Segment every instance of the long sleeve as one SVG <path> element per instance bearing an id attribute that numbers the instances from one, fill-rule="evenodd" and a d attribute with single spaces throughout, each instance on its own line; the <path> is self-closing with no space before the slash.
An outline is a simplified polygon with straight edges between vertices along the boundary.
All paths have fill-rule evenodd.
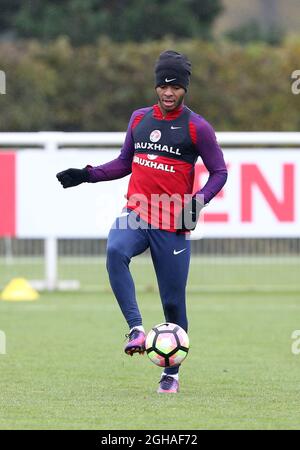
<path id="1" fill-rule="evenodd" d="M 128 126 L 124 143 L 119 156 L 117 158 L 102 165 L 94 167 L 90 166 L 86 166 L 89 172 L 89 182 L 92 183 L 103 181 L 108 181 L 125 177 L 131 173 L 131 168 L 134 152 L 134 144 L 132 134 L 132 125 L 136 117 L 141 114 L 141 110 L 136 110 L 132 115 Z"/>
<path id="2" fill-rule="evenodd" d="M 217 141 L 214 129 L 207 121 L 200 116 L 193 114 L 190 121 L 195 125 L 196 131 L 196 147 L 203 162 L 209 173 L 209 177 L 205 185 L 197 193 L 204 195 L 204 203 L 207 204 L 222 188 L 226 182 L 228 174 L 222 151 Z"/>

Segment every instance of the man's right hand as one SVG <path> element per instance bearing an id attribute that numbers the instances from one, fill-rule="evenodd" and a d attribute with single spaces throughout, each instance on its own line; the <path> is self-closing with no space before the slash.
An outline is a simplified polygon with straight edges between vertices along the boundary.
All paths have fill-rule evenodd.
<path id="1" fill-rule="evenodd" d="M 84 182 L 88 182 L 89 176 L 88 170 L 87 168 L 81 169 L 70 168 L 68 169 L 63 171 L 56 174 L 56 176 L 60 183 L 62 184 L 63 188 L 67 188 L 76 186 Z"/>

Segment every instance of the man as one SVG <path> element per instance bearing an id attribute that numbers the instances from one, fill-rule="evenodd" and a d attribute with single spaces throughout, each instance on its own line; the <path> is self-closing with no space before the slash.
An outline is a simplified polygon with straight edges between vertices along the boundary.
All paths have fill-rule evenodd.
<path id="1" fill-rule="evenodd" d="M 201 207 L 206 204 L 220 191 L 227 179 L 227 172 L 222 152 L 216 140 L 214 130 L 205 119 L 188 109 L 183 103 L 188 88 L 191 71 L 191 64 L 185 56 L 174 51 L 165 51 L 160 56 L 155 67 L 156 92 L 159 102 L 155 105 L 134 111 L 130 120 L 124 144 L 117 159 L 97 167 L 88 166 L 83 169 L 68 169 L 56 175 L 65 189 L 83 182 L 94 182 L 114 180 L 131 174 L 129 182 L 126 207 L 120 217 L 117 218 L 108 236 L 107 249 L 107 268 L 112 289 L 129 327 L 128 341 L 125 347 L 126 354 L 143 353 L 145 349 L 145 331 L 142 324 L 142 319 L 136 300 L 134 282 L 128 267 L 132 257 L 142 253 L 149 247 L 156 274 L 165 320 L 179 325 L 187 331 L 188 324 L 186 313 L 185 293 L 190 259 L 190 245 L 189 234 L 196 226 Z M 178 372 L 180 366 L 166 368 L 161 376 L 158 393 L 176 393 L 179 389 Z M 199 155 L 209 172 L 209 177 L 204 187 L 192 197 L 194 166 Z"/>

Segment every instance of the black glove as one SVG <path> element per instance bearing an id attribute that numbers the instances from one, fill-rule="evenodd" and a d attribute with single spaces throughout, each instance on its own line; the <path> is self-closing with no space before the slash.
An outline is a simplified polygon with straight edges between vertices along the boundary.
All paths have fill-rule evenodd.
<path id="1" fill-rule="evenodd" d="M 88 181 L 89 177 L 88 169 L 86 168 L 80 169 L 70 168 L 68 169 L 63 171 L 56 174 L 56 176 L 60 183 L 62 184 L 63 188 L 73 187 Z"/>
<path id="2" fill-rule="evenodd" d="M 190 231 L 195 229 L 199 218 L 200 212 L 204 205 L 198 200 L 194 195 L 192 198 L 185 206 L 182 210 L 178 218 L 177 227 L 177 234 L 179 234 L 183 231 Z"/>

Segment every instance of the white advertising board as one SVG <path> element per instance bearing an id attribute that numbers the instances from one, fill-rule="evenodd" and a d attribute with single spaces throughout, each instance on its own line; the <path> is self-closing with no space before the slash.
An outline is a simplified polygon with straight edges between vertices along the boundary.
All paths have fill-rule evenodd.
<path id="1" fill-rule="evenodd" d="M 41 238 L 49 236 L 61 238 L 105 238 L 116 216 L 120 214 L 126 202 L 125 197 L 129 176 L 119 180 L 82 185 L 64 190 L 55 177 L 56 173 L 70 167 L 81 168 L 88 164 L 96 166 L 116 158 L 120 152 L 116 150 L 68 150 L 58 150 L 52 154 L 39 150 L 28 150 L 17 152 L 16 175 L 16 237 Z M 225 149 L 224 154 L 228 169 L 228 180 L 224 188 L 202 211 L 202 219 L 194 233 L 192 238 L 259 237 L 300 237 L 300 150 L 284 149 L 271 150 L 259 149 Z M 208 176 L 200 160 L 196 166 L 195 187 L 203 186 Z"/>

